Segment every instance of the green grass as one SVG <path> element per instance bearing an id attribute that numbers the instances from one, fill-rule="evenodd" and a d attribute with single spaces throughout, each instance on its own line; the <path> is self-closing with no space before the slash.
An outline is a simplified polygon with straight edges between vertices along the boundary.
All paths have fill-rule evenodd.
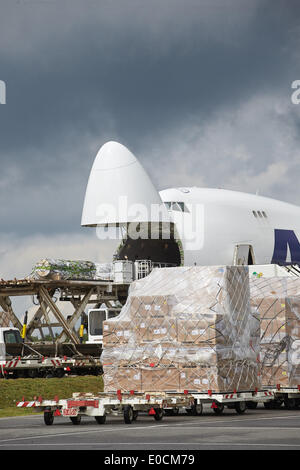
<path id="1" fill-rule="evenodd" d="M 43 379 L 6 379 L 0 379 L 0 418 L 4 417 L 26 415 L 34 413 L 33 409 L 17 408 L 16 403 L 24 398 L 27 401 L 31 401 L 40 396 L 44 399 L 51 399 L 57 396 L 60 398 L 70 398 L 74 392 L 90 392 L 95 393 L 103 391 L 103 380 L 101 376 L 82 376 L 80 377 L 70 377 Z"/>

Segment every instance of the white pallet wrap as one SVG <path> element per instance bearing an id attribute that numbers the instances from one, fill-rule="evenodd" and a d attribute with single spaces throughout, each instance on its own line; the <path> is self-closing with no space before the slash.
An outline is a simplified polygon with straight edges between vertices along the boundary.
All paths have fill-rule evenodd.
<path id="1" fill-rule="evenodd" d="M 274 277 L 270 278 L 250 279 L 251 306 L 253 314 L 257 314 L 260 319 L 260 354 L 261 376 L 262 385 L 272 387 L 300 387 L 300 278 L 294 277 Z"/>
<path id="2" fill-rule="evenodd" d="M 259 322 L 257 316 L 253 315 L 250 306 L 248 267 L 225 266 L 205 267 L 190 267 L 162 268 L 154 269 L 148 276 L 131 284 L 128 298 L 119 316 L 104 323 L 103 351 L 104 381 L 106 391 L 121 390 L 160 391 L 160 390 L 181 392 L 185 390 L 205 391 L 210 390 L 217 392 L 256 390 L 260 386 L 258 361 L 259 345 Z"/>

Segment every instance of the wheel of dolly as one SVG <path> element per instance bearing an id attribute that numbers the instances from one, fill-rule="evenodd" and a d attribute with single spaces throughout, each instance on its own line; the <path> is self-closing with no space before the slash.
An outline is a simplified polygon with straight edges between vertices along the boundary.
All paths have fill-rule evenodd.
<path id="1" fill-rule="evenodd" d="M 124 418 L 124 422 L 127 424 L 131 424 L 134 418 L 134 413 L 132 407 L 130 405 L 126 405 L 128 406 L 125 406 L 123 412 Z"/>
<path id="2" fill-rule="evenodd" d="M 54 416 L 53 411 L 49 410 L 45 410 L 44 413 L 44 423 L 47 425 L 52 425 L 54 421 Z"/>
<path id="3" fill-rule="evenodd" d="M 157 421 L 161 421 L 163 419 L 164 413 L 163 409 L 161 408 L 156 408 L 155 410 L 155 414 L 153 415 L 155 420 Z"/>
<path id="4" fill-rule="evenodd" d="M 95 419 L 98 424 L 105 424 L 106 420 L 106 415 L 102 415 L 104 416 L 95 416 Z"/>
<path id="5" fill-rule="evenodd" d="M 81 415 L 76 416 L 70 417 L 70 419 L 73 425 L 79 425 L 81 422 Z"/>
<path id="6" fill-rule="evenodd" d="M 195 403 L 191 406 L 191 414 L 194 416 L 202 415 L 203 410 L 203 406 L 201 402 L 199 404 L 195 399 Z"/>
<path id="7" fill-rule="evenodd" d="M 241 402 L 236 402 L 235 405 L 235 409 L 238 414 L 241 414 L 245 412 L 247 408 L 246 402 L 244 401 L 239 401 Z"/>
<path id="8" fill-rule="evenodd" d="M 138 411 L 137 410 L 133 410 L 133 421 L 136 421 L 138 417 Z"/>
<path id="9" fill-rule="evenodd" d="M 285 408 L 286 408 L 290 410 L 295 409 L 296 407 L 296 400 L 293 398 L 284 398 L 284 404 Z"/>
<path id="10" fill-rule="evenodd" d="M 247 401 L 246 404 L 247 408 L 250 409 L 256 409 L 258 404 L 258 402 L 252 401 Z"/>
<path id="11" fill-rule="evenodd" d="M 222 414 L 224 410 L 224 404 L 222 403 L 216 403 L 216 406 L 218 407 L 214 408 L 213 409 L 214 413 L 218 415 Z"/>
<path id="12" fill-rule="evenodd" d="M 273 400 L 268 401 L 263 403 L 265 409 L 269 410 L 273 408 Z"/>

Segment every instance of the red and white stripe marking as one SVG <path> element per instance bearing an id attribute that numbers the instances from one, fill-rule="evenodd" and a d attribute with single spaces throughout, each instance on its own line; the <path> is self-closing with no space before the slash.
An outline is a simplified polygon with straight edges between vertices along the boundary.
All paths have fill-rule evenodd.
<path id="1" fill-rule="evenodd" d="M 15 358 L 5 363 L 4 367 L 7 368 L 15 368 L 20 360 L 20 358 Z"/>
<path id="2" fill-rule="evenodd" d="M 17 407 L 26 407 L 31 408 L 29 407 L 34 407 L 36 406 L 36 402 L 34 401 L 20 401 L 22 402 L 17 402 Z"/>

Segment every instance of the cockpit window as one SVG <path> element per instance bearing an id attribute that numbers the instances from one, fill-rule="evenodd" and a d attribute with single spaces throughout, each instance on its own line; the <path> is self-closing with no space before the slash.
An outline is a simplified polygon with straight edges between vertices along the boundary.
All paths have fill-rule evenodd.
<path id="1" fill-rule="evenodd" d="M 171 210 L 183 212 L 189 212 L 188 208 L 187 207 L 184 202 L 164 202 L 165 205 L 168 210 Z"/>

